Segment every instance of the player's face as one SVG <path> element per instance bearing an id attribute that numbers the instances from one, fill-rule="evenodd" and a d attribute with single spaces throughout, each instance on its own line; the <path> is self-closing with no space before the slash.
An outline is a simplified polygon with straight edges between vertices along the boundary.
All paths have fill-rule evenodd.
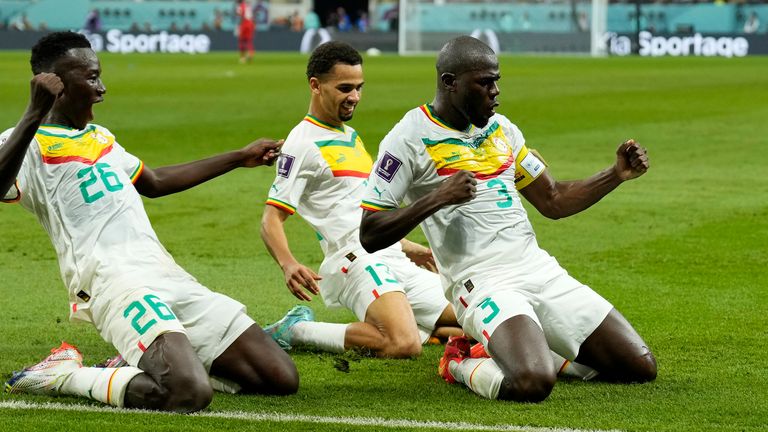
<path id="1" fill-rule="evenodd" d="M 494 56 L 489 56 L 485 65 L 470 71 L 465 72 L 457 77 L 456 106 L 470 122 L 477 127 L 484 127 L 495 113 L 495 107 L 499 105 L 497 98 L 500 93 L 498 82 L 501 77 L 499 70 L 498 62 Z"/>
<path id="2" fill-rule="evenodd" d="M 336 64 L 319 82 L 317 89 L 320 100 L 320 108 L 324 117 L 320 119 L 336 125 L 351 120 L 355 109 L 361 98 L 364 83 L 362 65 Z"/>
<path id="3" fill-rule="evenodd" d="M 56 103 L 56 110 L 70 119 L 74 126 L 81 128 L 93 119 L 92 105 L 103 101 L 103 96 L 106 92 L 106 88 L 101 80 L 101 70 L 100 63 L 96 55 L 90 48 L 76 48 L 69 50 L 68 55 L 57 61 L 54 67 L 55 73 L 61 78 L 64 85 L 64 92 Z"/>

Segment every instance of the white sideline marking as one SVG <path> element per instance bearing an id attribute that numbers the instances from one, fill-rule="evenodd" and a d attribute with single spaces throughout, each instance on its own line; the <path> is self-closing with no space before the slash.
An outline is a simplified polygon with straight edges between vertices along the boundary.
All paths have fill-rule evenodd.
<path id="1" fill-rule="evenodd" d="M 291 414 L 248 412 L 240 411 L 205 411 L 189 415 L 195 417 L 217 418 L 258 421 L 287 422 L 301 422 L 327 424 L 337 424 L 355 426 L 369 426 L 393 428 L 429 428 L 449 430 L 498 431 L 530 432 L 619 432 L 615 430 L 611 431 L 582 429 L 538 427 L 510 425 L 486 425 L 473 423 L 459 422 L 400 420 L 370 417 L 344 417 Z M 76 404 L 50 403 L 35 403 L 24 401 L 0 401 L 0 409 L 33 410 L 53 410 L 104 413 L 123 413 L 161 415 L 180 415 L 163 412 Z"/>

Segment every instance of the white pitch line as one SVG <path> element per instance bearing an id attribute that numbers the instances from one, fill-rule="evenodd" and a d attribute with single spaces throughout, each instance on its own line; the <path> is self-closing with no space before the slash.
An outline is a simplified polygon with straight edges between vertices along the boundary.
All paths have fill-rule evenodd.
<path id="1" fill-rule="evenodd" d="M 320 416 L 293 414 L 235 411 L 204 411 L 189 415 L 191 417 L 199 417 L 244 420 L 260 422 L 268 421 L 275 422 L 303 422 L 310 423 L 376 427 L 458 430 L 489 431 L 540 432 L 620 432 L 616 430 L 603 430 L 541 427 L 510 425 L 489 425 L 461 422 L 424 421 L 390 419 L 371 417 L 352 417 Z M 51 410 L 102 413 L 123 413 L 173 416 L 178 414 L 164 412 L 75 404 L 51 403 L 36 403 L 24 401 L 0 401 L 0 409 L 31 410 Z"/>

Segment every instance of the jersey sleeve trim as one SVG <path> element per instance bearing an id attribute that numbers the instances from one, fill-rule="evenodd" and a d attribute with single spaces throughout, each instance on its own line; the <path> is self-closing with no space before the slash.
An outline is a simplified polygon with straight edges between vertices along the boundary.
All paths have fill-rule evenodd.
<path id="1" fill-rule="evenodd" d="M 137 183 L 136 182 L 143 172 L 145 167 L 143 161 L 139 161 L 139 164 L 132 174 L 130 175 L 130 179 L 133 184 Z"/>
<path id="2" fill-rule="evenodd" d="M 394 207 L 390 207 L 368 201 L 363 200 L 360 206 L 362 208 L 365 210 L 376 212 L 381 211 L 390 210 L 394 209 Z"/>
<path id="3" fill-rule="evenodd" d="M 16 203 L 20 201 L 21 199 L 22 194 L 20 189 L 18 185 L 18 181 L 16 181 L 13 186 L 16 190 L 16 197 L 7 199 L 0 199 L 0 202 L 7 203 Z"/>
<path id="4" fill-rule="evenodd" d="M 275 207 L 288 213 L 291 215 L 295 214 L 296 208 L 288 203 L 278 200 L 274 198 L 268 198 L 265 204 Z"/>

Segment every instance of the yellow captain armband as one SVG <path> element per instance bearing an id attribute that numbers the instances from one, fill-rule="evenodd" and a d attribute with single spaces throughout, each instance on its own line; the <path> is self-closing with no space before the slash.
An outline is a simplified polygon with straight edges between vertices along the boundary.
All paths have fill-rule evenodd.
<path id="1" fill-rule="evenodd" d="M 515 160 L 515 186 L 517 190 L 520 190 L 527 186 L 545 171 L 547 165 L 536 149 L 529 149 L 524 145 L 518 154 Z"/>

